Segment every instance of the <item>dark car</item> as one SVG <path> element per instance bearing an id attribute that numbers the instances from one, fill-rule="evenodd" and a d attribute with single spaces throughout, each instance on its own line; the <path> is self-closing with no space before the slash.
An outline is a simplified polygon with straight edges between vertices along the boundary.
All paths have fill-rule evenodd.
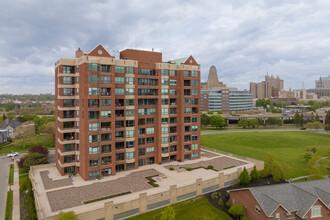
<path id="1" fill-rule="evenodd" d="M 303 127 L 301 128 L 299 129 L 301 130 L 305 130 L 307 129 Z"/>

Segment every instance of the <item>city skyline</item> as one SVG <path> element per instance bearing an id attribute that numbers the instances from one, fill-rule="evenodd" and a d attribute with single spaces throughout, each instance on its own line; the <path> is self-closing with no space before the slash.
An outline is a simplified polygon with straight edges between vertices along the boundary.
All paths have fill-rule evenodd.
<path id="1" fill-rule="evenodd" d="M 201 81 L 206 82 L 209 68 L 213 65 L 217 68 L 220 80 L 229 86 L 248 90 L 250 81 L 261 81 L 268 70 L 269 74 L 279 75 L 285 82 L 285 88 L 300 89 L 303 81 L 306 88 L 314 88 L 314 82 L 321 76 L 329 76 L 330 65 L 328 51 L 330 42 L 328 38 L 327 23 L 330 17 L 330 2 L 298 2 L 294 3 L 261 1 L 257 2 L 249 1 L 236 2 L 231 4 L 217 1 L 173 1 L 160 3 L 141 1 L 122 2 L 106 1 L 83 1 L 78 4 L 73 2 L 48 2 L 36 1 L 2 2 L 0 9 L 1 18 L 0 27 L 2 31 L 0 39 L 0 94 L 7 93 L 17 94 L 30 93 L 54 93 L 54 64 L 58 57 L 72 57 L 71 52 L 79 47 L 86 52 L 90 51 L 100 42 L 118 57 L 118 51 L 131 48 L 160 51 L 165 54 L 164 61 L 192 54 L 201 64 Z"/>

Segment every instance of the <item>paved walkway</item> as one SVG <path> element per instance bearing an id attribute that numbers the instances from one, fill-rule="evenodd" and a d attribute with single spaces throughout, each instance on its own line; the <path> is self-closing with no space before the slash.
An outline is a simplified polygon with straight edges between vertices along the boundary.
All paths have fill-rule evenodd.
<path id="1" fill-rule="evenodd" d="M 19 169 L 15 160 L 14 165 L 14 179 L 13 196 L 13 212 L 12 219 L 15 220 L 17 219 L 18 220 L 20 219 L 20 201 L 19 184 Z"/>
<path id="2" fill-rule="evenodd" d="M 301 130 L 298 128 L 287 128 L 283 129 L 237 129 L 227 130 L 209 131 L 201 132 L 201 135 L 204 135 L 218 133 L 229 133 L 250 132 L 272 132 L 295 131 L 307 131 L 305 130 Z"/>

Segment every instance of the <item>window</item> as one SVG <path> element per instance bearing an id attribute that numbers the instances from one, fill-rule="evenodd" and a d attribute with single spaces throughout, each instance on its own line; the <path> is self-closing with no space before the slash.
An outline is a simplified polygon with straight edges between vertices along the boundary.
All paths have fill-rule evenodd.
<path id="1" fill-rule="evenodd" d="M 185 89 L 184 91 L 184 95 L 187 96 L 191 95 L 190 94 L 190 89 Z"/>
<path id="2" fill-rule="evenodd" d="M 91 119 L 98 119 L 98 111 L 89 111 L 88 114 L 88 118 Z"/>
<path id="3" fill-rule="evenodd" d="M 177 95 L 177 89 L 170 89 L 170 95 Z"/>
<path id="4" fill-rule="evenodd" d="M 161 128 L 162 134 L 168 134 L 168 127 L 163 127 Z"/>
<path id="5" fill-rule="evenodd" d="M 115 73 L 124 73 L 124 67 L 120 66 L 115 66 Z"/>
<path id="6" fill-rule="evenodd" d="M 90 87 L 89 90 L 89 95 L 99 95 L 99 88 L 94 87 Z"/>
<path id="7" fill-rule="evenodd" d="M 101 76 L 101 84 L 111 84 L 111 77 L 109 76 Z"/>
<path id="8" fill-rule="evenodd" d="M 126 115 L 127 117 L 132 116 L 136 115 L 135 114 L 134 110 L 126 110 Z"/>
<path id="9" fill-rule="evenodd" d="M 198 122 L 198 117 L 194 116 L 193 118 L 192 116 L 192 122 Z"/>
<path id="10" fill-rule="evenodd" d="M 126 160 L 130 159 L 134 159 L 134 152 L 126 152 Z"/>
<path id="11" fill-rule="evenodd" d="M 126 88 L 126 95 L 134 95 L 134 88 Z"/>
<path id="12" fill-rule="evenodd" d="M 101 151 L 103 152 L 101 153 L 107 153 L 111 152 L 111 145 L 102 145 Z"/>
<path id="13" fill-rule="evenodd" d="M 134 137 L 134 131 L 126 131 L 126 138 L 130 138 Z"/>
<path id="14" fill-rule="evenodd" d="M 161 79 L 161 85 L 168 85 L 168 79 Z"/>
<path id="15" fill-rule="evenodd" d="M 101 105 L 102 107 L 107 106 L 111 106 L 111 99 L 101 99 Z"/>
<path id="16" fill-rule="evenodd" d="M 193 159 L 198 158 L 198 153 L 192 153 L 192 157 Z"/>
<path id="17" fill-rule="evenodd" d="M 115 88 L 115 95 L 124 95 L 124 88 Z"/>
<path id="18" fill-rule="evenodd" d="M 192 126 L 192 131 L 198 131 L 198 126 Z"/>
<path id="19" fill-rule="evenodd" d="M 124 84 L 124 77 L 115 77 L 115 84 Z"/>
<path id="20" fill-rule="evenodd" d="M 168 89 L 161 89 L 161 95 L 168 95 Z"/>
<path id="21" fill-rule="evenodd" d="M 192 135 L 192 140 L 194 141 L 198 140 L 198 135 Z"/>
<path id="22" fill-rule="evenodd" d="M 89 162 L 89 167 L 92 167 L 99 166 L 99 161 L 101 160 L 97 159 L 90 159 Z"/>
<path id="23" fill-rule="evenodd" d="M 144 135 L 145 133 L 145 128 L 139 128 L 138 131 L 139 136 L 140 135 Z"/>
<path id="24" fill-rule="evenodd" d="M 74 66 L 63 66 L 63 73 L 74 73 Z"/>
<path id="25" fill-rule="evenodd" d="M 70 88 L 63 88 L 63 95 L 66 96 L 73 96 L 74 94 L 74 89 Z"/>
<path id="26" fill-rule="evenodd" d="M 169 123 L 168 118 L 162 118 L 162 124 L 168 124 Z"/>
<path id="27" fill-rule="evenodd" d="M 141 115 L 150 115 L 155 114 L 156 111 L 155 108 L 147 108 L 143 109 L 138 109 L 138 114 Z"/>
<path id="28" fill-rule="evenodd" d="M 147 134 L 154 134 L 154 128 L 147 128 L 146 131 Z"/>
<path id="29" fill-rule="evenodd" d="M 126 84 L 130 84 L 133 85 L 134 83 L 134 78 L 132 77 L 127 77 L 126 80 Z"/>
<path id="30" fill-rule="evenodd" d="M 134 99 L 126 99 L 126 106 L 134 106 Z"/>
<path id="31" fill-rule="evenodd" d="M 192 77 L 198 77 L 198 71 L 192 71 Z"/>
<path id="32" fill-rule="evenodd" d="M 170 114 L 169 113 L 169 112 L 168 108 L 162 108 L 161 110 L 161 114 L 164 115 Z"/>
<path id="33" fill-rule="evenodd" d="M 187 107 L 188 108 L 184 108 L 184 113 L 191 113 L 191 108 Z"/>
<path id="34" fill-rule="evenodd" d="M 97 99 L 88 99 L 88 108 L 98 108 L 99 106 L 99 100 Z"/>
<path id="35" fill-rule="evenodd" d="M 109 73 L 110 71 L 110 66 L 108 65 L 101 65 L 101 72 Z"/>
<path id="36" fill-rule="evenodd" d="M 280 220 L 280 213 L 276 213 L 275 216 L 275 220 Z"/>
<path id="37" fill-rule="evenodd" d="M 154 124 L 154 118 L 147 118 L 147 124 Z"/>
<path id="38" fill-rule="evenodd" d="M 168 105 L 169 101 L 168 103 L 168 99 L 161 99 L 161 104 L 164 105 Z"/>
<path id="39" fill-rule="evenodd" d="M 147 164 L 154 164 L 154 157 L 150 157 L 148 158 L 147 159 Z"/>
<path id="40" fill-rule="evenodd" d="M 257 205 L 255 205 L 255 209 L 257 213 L 258 212 L 260 215 L 261 211 L 261 210 L 259 206 Z"/>
<path id="41" fill-rule="evenodd" d="M 130 74 L 134 74 L 134 67 L 126 67 L 126 73 Z"/>
<path id="42" fill-rule="evenodd" d="M 169 152 L 169 148 L 167 147 L 162 147 L 162 153 L 168 153 Z"/>
<path id="43" fill-rule="evenodd" d="M 89 174 L 89 179 L 96 179 L 100 177 L 100 171 L 90 171 Z"/>
<path id="44" fill-rule="evenodd" d="M 175 70 L 170 70 L 170 76 L 177 76 L 177 71 Z"/>
<path id="45" fill-rule="evenodd" d="M 192 86 L 198 86 L 198 80 L 192 80 Z"/>
<path id="46" fill-rule="evenodd" d="M 190 77 L 191 76 L 191 72 L 186 70 L 184 72 L 184 77 Z"/>
<path id="47" fill-rule="evenodd" d="M 128 141 L 130 142 L 126 142 L 126 148 L 134 148 L 134 141 Z"/>
<path id="48" fill-rule="evenodd" d="M 184 104 L 191 104 L 191 99 L 189 98 L 184 98 Z"/>
<path id="49" fill-rule="evenodd" d="M 63 84 L 74 84 L 74 78 L 72 77 L 63 77 Z"/>
<path id="50" fill-rule="evenodd" d="M 98 131 L 99 129 L 99 123 L 89 123 L 89 131 Z"/>
<path id="51" fill-rule="evenodd" d="M 88 71 L 98 71 L 99 69 L 99 64 L 95 63 L 89 63 L 88 66 Z"/>
<path id="52" fill-rule="evenodd" d="M 192 144 L 192 150 L 198 150 L 198 144 Z"/>
<path id="53" fill-rule="evenodd" d="M 177 84 L 177 80 L 170 79 L 170 85 L 176 86 Z"/>
<path id="54" fill-rule="evenodd" d="M 132 163 L 126 163 L 126 170 L 134 169 L 135 167 L 135 163 L 134 162 Z"/>
<path id="55" fill-rule="evenodd" d="M 100 136 L 101 135 L 89 135 L 89 143 L 92 143 L 99 142 Z"/>
<path id="56" fill-rule="evenodd" d="M 168 142 L 168 137 L 162 137 L 161 140 L 162 145 L 163 144 L 167 144 Z"/>
<path id="57" fill-rule="evenodd" d="M 99 83 L 99 76 L 97 75 L 89 75 L 88 77 L 89 83 Z"/>
<path id="58" fill-rule="evenodd" d="M 164 76 L 168 76 L 168 70 L 166 69 L 162 69 L 161 71 L 161 75 Z"/>
<path id="59" fill-rule="evenodd" d="M 146 148 L 147 155 L 148 154 L 154 153 L 154 147 L 150 147 Z"/>
<path id="60" fill-rule="evenodd" d="M 314 217 L 321 217 L 322 216 L 321 213 L 321 206 L 313 206 L 311 210 L 311 215 L 312 219 Z"/>
<path id="61" fill-rule="evenodd" d="M 101 118 L 111 118 L 111 111 L 101 111 Z"/>
<path id="62" fill-rule="evenodd" d="M 191 92 L 192 95 L 198 95 L 198 90 L 196 89 L 192 89 Z"/>
<path id="63" fill-rule="evenodd" d="M 99 147 L 89 147 L 89 155 L 99 154 Z"/>
<path id="64" fill-rule="evenodd" d="M 147 144 L 155 143 L 154 142 L 154 137 L 151 137 L 147 138 Z"/>

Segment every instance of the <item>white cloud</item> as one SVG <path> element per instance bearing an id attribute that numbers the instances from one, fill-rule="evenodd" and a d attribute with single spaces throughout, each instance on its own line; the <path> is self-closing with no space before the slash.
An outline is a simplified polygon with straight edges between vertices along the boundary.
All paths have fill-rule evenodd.
<path id="1" fill-rule="evenodd" d="M 112 0 L 86 1 L 53 1 L 31 0 L 27 1 L 1 1 L 0 9 L 0 93 L 25 93 L 54 92 L 54 64 L 60 57 L 73 57 L 76 49 L 80 47 L 87 52 L 101 42 L 112 53 L 117 49 L 134 48 L 134 47 L 147 49 L 156 48 L 162 51 L 164 60 L 179 58 L 192 54 L 202 66 L 202 80 L 206 80 L 209 66 L 216 65 L 220 79 L 229 86 L 235 86 L 241 89 L 248 88 L 250 81 L 263 81 L 268 66 L 269 71 L 285 80 L 285 87 L 300 88 L 303 80 L 306 88 L 313 87 L 315 79 L 322 75 L 329 75 L 330 64 L 329 60 L 330 32 L 328 25 L 330 18 L 330 5 L 329 1 L 258 0 L 229 2 L 225 1 L 180 1 L 170 0 L 166 1 L 128 0 L 118 1 Z"/>

